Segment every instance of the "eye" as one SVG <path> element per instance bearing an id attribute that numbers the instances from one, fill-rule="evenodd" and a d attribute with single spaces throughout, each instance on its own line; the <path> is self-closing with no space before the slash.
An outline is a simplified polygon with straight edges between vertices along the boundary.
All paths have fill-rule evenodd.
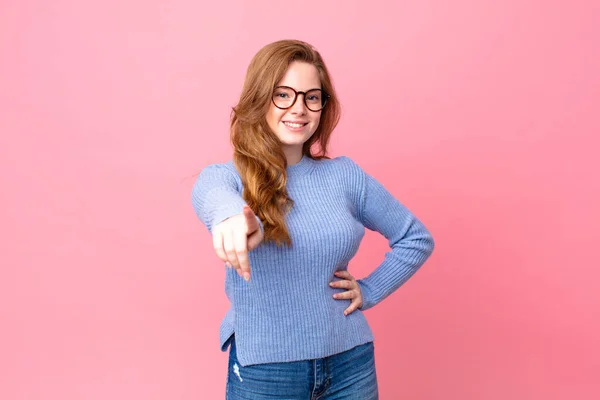
<path id="1" fill-rule="evenodd" d="M 322 94 L 320 90 L 310 90 L 306 95 L 306 100 L 312 104 L 315 104 L 320 102 L 322 97 Z"/>

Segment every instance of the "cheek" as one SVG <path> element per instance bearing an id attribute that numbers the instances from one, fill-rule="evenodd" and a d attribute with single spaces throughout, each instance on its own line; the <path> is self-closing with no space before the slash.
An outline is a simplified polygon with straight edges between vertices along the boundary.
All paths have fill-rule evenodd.
<path id="1" fill-rule="evenodd" d="M 320 123 L 321 114 L 320 114 L 316 116 L 312 119 L 313 131 L 314 132 L 316 130 Z"/>
<path id="2" fill-rule="evenodd" d="M 271 106 L 266 115 L 266 119 L 268 124 L 271 128 L 272 130 L 276 131 L 278 126 L 278 124 L 282 116 L 281 110 L 278 109 L 272 105 Z"/>

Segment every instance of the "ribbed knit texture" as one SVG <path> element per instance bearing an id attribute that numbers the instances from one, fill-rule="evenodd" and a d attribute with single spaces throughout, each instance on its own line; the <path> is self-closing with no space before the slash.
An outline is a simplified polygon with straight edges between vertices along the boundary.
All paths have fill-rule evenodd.
<path id="1" fill-rule="evenodd" d="M 287 191 L 295 203 L 286 220 L 293 247 L 278 247 L 272 242 L 264 242 L 249 253 L 251 280 L 247 283 L 232 269 L 226 269 L 225 290 L 231 305 L 221 325 L 220 336 L 221 349 L 226 352 L 228 339 L 235 333 L 238 359 L 242 366 L 265 363 L 293 361 L 320 358 L 344 351 L 373 340 L 373 335 L 363 313 L 390 295 L 415 273 L 433 251 L 434 242 L 427 228 L 376 180 L 349 158 L 342 156 L 329 160 L 314 160 L 304 155 L 300 162 L 287 168 Z M 245 202 L 242 198 L 242 183 L 233 161 L 220 164 L 211 164 L 202 170 L 192 190 L 192 201 L 196 214 L 212 234 L 212 227 L 229 217 L 241 213 Z M 332 295 L 343 290 L 330 288 L 336 270 L 345 270 L 358 249 L 366 228 L 378 232 L 388 239 L 390 247 L 383 260 L 366 278 L 358 280 L 363 298 L 363 308 L 344 317 L 343 313 L 351 301 L 334 299 Z"/>

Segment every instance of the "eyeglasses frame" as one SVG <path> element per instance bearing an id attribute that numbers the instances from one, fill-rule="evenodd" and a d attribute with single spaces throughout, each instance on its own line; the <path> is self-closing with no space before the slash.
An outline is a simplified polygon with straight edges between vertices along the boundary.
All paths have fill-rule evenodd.
<path id="1" fill-rule="evenodd" d="M 299 95 L 302 94 L 303 96 L 303 100 L 304 104 L 309 111 L 313 112 L 317 112 L 322 111 L 325 107 L 328 101 L 332 96 L 323 90 L 324 89 L 316 88 L 310 89 L 306 91 L 297 91 L 293 88 L 288 86 L 277 86 L 272 90 L 274 91 L 279 88 L 283 88 L 290 89 L 295 93 L 295 97 L 290 106 L 286 107 L 281 107 L 276 104 L 275 105 L 274 94 L 270 97 L 273 103 L 277 108 L 284 110 L 288 109 L 294 106 L 294 105 L 297 100 Z M 306 102 L 306 93 L 313 90 L 320 90 L 323 96 L 322 101 L 322 106 L 320 110 L 315 111 L 310 108 Z"/>

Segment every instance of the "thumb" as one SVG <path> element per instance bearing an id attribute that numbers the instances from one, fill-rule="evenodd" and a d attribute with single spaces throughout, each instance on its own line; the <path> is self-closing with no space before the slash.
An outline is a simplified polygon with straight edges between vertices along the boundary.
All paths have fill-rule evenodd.
<path id="1" fill-rule="evenodd" d="M 247 230 L 246 234 L 249 235 L 261 228 L 252 209 L 249 206 L 245 205 L 243 209 L 243 213 L 246 219 Z"/>

